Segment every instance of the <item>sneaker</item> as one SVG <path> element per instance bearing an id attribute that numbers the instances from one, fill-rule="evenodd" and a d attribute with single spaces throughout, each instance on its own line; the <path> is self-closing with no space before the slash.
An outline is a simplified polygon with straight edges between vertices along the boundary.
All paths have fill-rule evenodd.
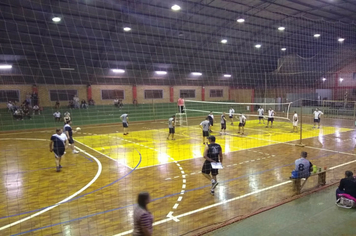
<path id="1" fill-rule="evenodd" d="M 62 168 L 61 164 L 60 166 L 59 164 L 59 168 Z"/>
<path id="2" fill-rule="evenodd" d="M 80 151 L 74 150 L 73 149 L 73 154 L 78 154 L 79 152 Z"/>
<path id="3" fill-rule="evenodd" d="M 58 172 L 60 172 L 60 167 L 57 167 L 56 170 Z"/>
<path id="4" fill-rule="evenodd" d="M 210 193 L 213 195 L 214 195 L 214 189 L 211 189 Z"/>
<path id="5" fill-rule="evenodd" d="M 219 183 L 217 182 L 213 183 L 212 184 L 212 189 L 215 189 L 216 187 Z"/>

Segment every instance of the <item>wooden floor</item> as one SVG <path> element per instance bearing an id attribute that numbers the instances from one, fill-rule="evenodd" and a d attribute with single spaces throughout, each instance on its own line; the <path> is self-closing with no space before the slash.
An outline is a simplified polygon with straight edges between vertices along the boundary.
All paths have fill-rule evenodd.
<path id="1" fill-rule="evenodd" d="M 247 121 L 245 136 L 237 135 L 237 122 L 234 127 L 228 124 L 227 135 L 219 135 L 219 127 L 213 127 L 214 132 L 225 153 L 224 169 L 220 171 L 215 196 L 210 195 L 210 183 L 199 173 L 204 160 L 201 156 L 204 148 L 199 127 L 200 119 L 190 120 L 188 127 L 176 127 L 176 141 L 166 140 L 168 128 L 166 122 L 130 123 L 130 134 L 123 137 L 121 124 L 83 127 L 82 132 L 74 135 L 80 154 L 73 154 L 68 151 L 63 160 L 63 170 L 59 173 L 55 172 L 54 158 L 48 147 L 50 136 L 55 132 L 46 130 L 0 133 L 0 171 L 2 184 L 0 188 L 0 235 L 122 235 L 131 234 L 133 206 L 136 202 L 136 195 L 142 191 L 150 192 L 152 200 L 148 207 L 155 217 L 154 235 L 192 235 L 202 229 L 238 216 L 247 215 L 262 208 L 277 204 L 294 195 L 289 178 L 294 162 L 299 156 L 301 150 L 305 150 L 313 164 L 335 168 L 327 180 L 340 179 L 346 168 L 355 168 L 355 134 L 351 121 L 324 119 L 322 129 L 313 129 L 311 124 L 304 124 L 303 133 L 303 141 L 307 146 L 303 148 L 293 145 L 299 142 L 299 133 L 291 133 L 291 124 L 287 122 L 277 121 L 273 129 L 267 128 L 255 120 Z M 317 181 L 310 180 L 306 187 L 313 187 Z"/>

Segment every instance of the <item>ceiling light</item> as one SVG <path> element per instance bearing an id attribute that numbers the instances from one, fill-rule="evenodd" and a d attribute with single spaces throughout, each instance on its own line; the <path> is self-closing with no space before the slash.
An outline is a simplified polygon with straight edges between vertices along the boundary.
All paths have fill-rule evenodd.
<path id="1" fill-rule="evenodd" d="M 342 42 L 346 39 L 343 38 L 338 38 L 338 42 Z"/>
<path id="2" fill-rule="evenodd" d="M 281 27 L 283 26 L 279 27 L 278 28 L 279 31 L 284 31 L 285 29 L 285 27 Z"/>
<path id="3" fill-rule="evenodd" d="M 203 74 L 199 72 L 192 72 L 191 74 L 195 76 L 201 76 Z"/>
<path id="4" fill-rule="evenodd" d="M 53 17 L 52 20 L 53 22 L 57 22 L 56 23 L 61 21 L 61 18 L 59 17 Z"/>
<path id="5" fill-rule="evenodd" d="M 127 32 L 132 30 L 131 29 L 130 27 L 129 27 L 124 27 L 123 30 Z"/>
<path id="6" fill-rule="evenodd" d="M 1 66 L 0 64 L 0 69 L 11 69 L 12 67 L 12 65 L 10 65 L 2 64 Z"/>
<path id="7" fill-rule="evenodd" d="M 74 71 L 76 69 L 72 68 L 60 68 L 60 70 L 69 71 Z"/>
<path id="8" fill-rule="evenodd" d="M 175 4 L 176 5 L 174 5 L 170 8 L 174 11 L 178 11 L 182 8 L 180 6 Z"/>
<path id="9" fill-rule="evenodd" d="M 314 34 L 315 39 L 316 38 L 318 38 L 322 35 L 318 34 Z"/>
<path id="10" fill-rule="evenodd" d="M 221 43 L 226 44 L 227 43 L 227 39 L 223 39 L 222 38 Z"/>
<path id="11" fill-rule="evenodd" d="M 260 44 L 256 44 L 255 47 L 256 48 L 261 48 L 261 45 Z"/>
<path id="12" fill-rule="evenodd" d="M 286 51 L 288 49 L 284 48 L 281 48 L 282 51 Z"/>
<path id="13" fill-rule="evenodd" d="M 326 78 L 322 78 L 323 81 L 326 81 Z"/>
<path id="14" fill-rule="evenodd" d="M 125 73 L 125 70 L 121 69 L 112 69 L 112 72 L 117 73 Z"/>
<path id="15" fill-rule="evenodd" d="M 340 78 L 339 81 L 341 82 L 345 79 L 342 78 Z"/>
<path id="16" fill-rule="evenodd" d="M 165 75 L 168 73 L 165 71 L 156 71 L 154 72 L 158 75 Z"/>
<path id="17" fill-rule="evenodd" d="M 244 20 L 246 19 L 241 18 L 237 19 L 238 24 L 239 23 L 242 23 L 246 21 Z"/>
<path id="18" fill-rule="evenodd" d="M 231 77 L 231 74 L 224 74 L 224 77 L 229 78 Z"/>

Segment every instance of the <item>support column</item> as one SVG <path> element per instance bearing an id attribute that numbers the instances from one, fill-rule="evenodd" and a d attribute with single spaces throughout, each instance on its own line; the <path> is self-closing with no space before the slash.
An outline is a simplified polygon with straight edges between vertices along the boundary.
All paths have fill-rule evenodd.
<path id="1" fill-rule="evenodd" d="M 90 84 L 88 84 L 87 89 L 87 99 L 88 101 L 92 99 L 92 88 Z"/>
<path id="2" fill-rule="evenodd" d="M 135 84 L 134 86 L 133 84 L 132 89 L 133 100 L 136 100 L 137 102 L 137 88 Z"/>
<path id="3" fill-rule="evenodd" d="M 170 87 L 170 102 L 174 102 L 174 88 L 172 87 Z"/>

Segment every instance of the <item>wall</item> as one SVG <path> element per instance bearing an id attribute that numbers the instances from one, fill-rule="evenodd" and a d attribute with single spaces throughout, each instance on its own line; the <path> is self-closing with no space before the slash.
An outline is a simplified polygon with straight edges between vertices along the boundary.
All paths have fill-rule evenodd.
<path id="1" fill-rule="evenodd" d="M 230 92 L 231 96 L 231 100 L 238 103 L 250 103 L 254 102 L 253 99 L 254 90 L 252 89 L 231 89 Z"/>
<path id="2" fill-rule="evenodd" d="M 102 97 L 101 90 L 124 90 L 124 98 L 123 103 L 126 104 L 132 104 L 133 100 L 132 86 L 128 85 L 92 85 L 92 97 L 95 102 L 96 105 L 113 105 L 113 100 L 102 100 Z"/>
<path id="3" fill-rule="evenodd" d="M 195 98 L 186 98 L 186 100 L 201 100 L 201 95 L 202 87 L 200 86 L 175 86 L 173 87 L 174 91 L 174 101 L 176 102 L 178 99 L 180 94 L 180 90 L 195 90 Z"/>
<path id="4" fill-rule="evenodd" d="M 169 103 L 170 101 L 170 86 L 143 86 L 139 85 L 141 86 L 137 86 L 137 100 L 139 104 L 156 103 Z M 163 99 L 145 99 L 144 90 L 163 90 Z"/>
<path id="5" fill-rule="evenodd" d="M 1 85 L 0 88 L 0 90 L 18 90 L 19 92 L 19 96 L 20 98 L 18 102 L 22 103 L 25 100 L 27 92 L 28 93 L 32 93 L 32 85 Z M 0 103 L 0 108 L 5 108 L 7 107 L 7 103 L 6 102 L 4 103 Z"/>
<path id="6" fill-rule="evenodd" d="M 50 90 L 77 90 L 78 92 L 78 96 L 80 100 L 84 99 L 87 100 L 87 86 L 85 85 L 51 85 L 39 84 L 38 86 L 37 84 L 39 98 L 39 102 L 41 107 L 54 107 L 55 103 L 55 101 L 50 101 Z M 66 106 L 68 105 L 68 101 L 61 101 L 61 106 Z"/>
<path id="7" fill-rule="evenodd" d="M 227 86 L 205 86 L 205 101 L 228 101 L 229 99 L 229 87 Z M 222 89 L 223 91 L 223 97 L 219 97 L 213 98 L 210 97 L 210 90 L 220 90 Z"/>

